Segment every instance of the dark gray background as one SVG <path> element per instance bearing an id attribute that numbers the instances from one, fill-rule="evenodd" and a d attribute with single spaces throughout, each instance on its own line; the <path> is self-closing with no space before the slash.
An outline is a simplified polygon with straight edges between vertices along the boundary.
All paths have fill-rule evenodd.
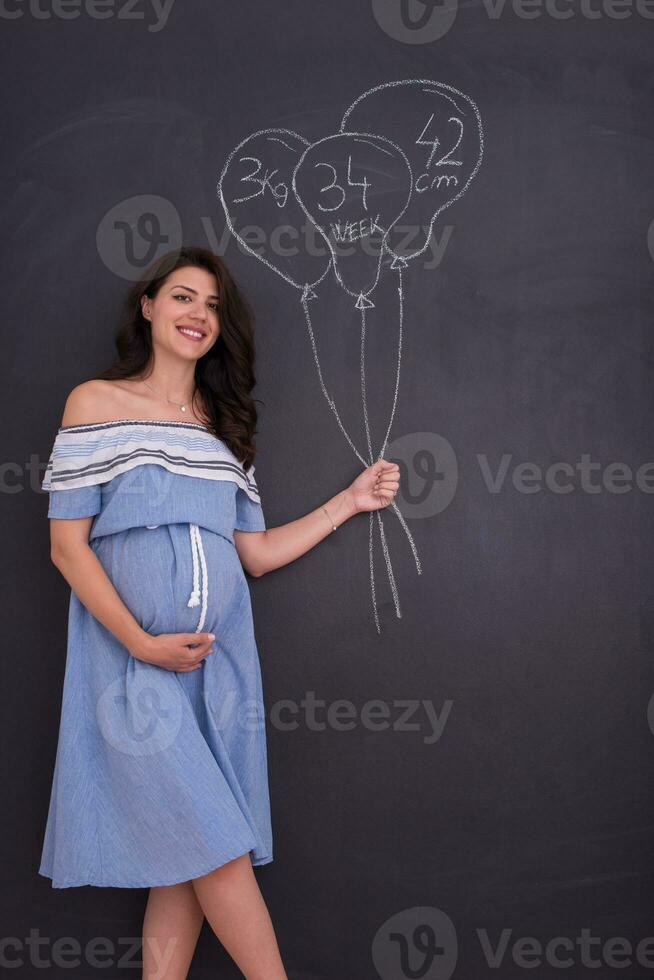
<path id="1" fill-rule="evenodd" d="M 374 630 L 368 568 L 368 517 L 359 515 L 298 561 L 250 584 L 267 707 L 312 693 L 326 702 L 382 699 L 397 721 L 399 699 L 430 699 L 438 713 L 453 702 L 441 739 L 429 745 L 424 712 L 417 731 L 312 729 L 300 713 L 295 731 L 267 724 L 275 861 L 257 872 L 293 980 L 376 980 L 371 948 L 378 928 L 401 911 L 428 906 L 451 918 L 459 946 L 454 977 L 645 977 L 646 965 L 585 967 L 578 951 L 569 969 L 521 967 L 509 950 L 497 970 L 486 963 L 477 930 L 538 938 L 625 937 L 634 945 L 651 934 L 652 736 L 646 713 L 653 686 L 652 497 L 632 483 L 629 491 L 520 492 L 508 478 L 495 495 L 485 485 L 478 453 L 496 470 L 503 454 L 546 468 L 555 462 L 641 465 L 652 460 L 652 260 L 647 239 L 654 212 L 652 117 L 652 19 L 610 16 L 524 19 L 508 7 L 494 19 L 480 3 L 464 4 L 444 38 L 425 44 L 406 44 L 383 31 L 368 2 L 176 2 L 162 31 L 151 31 L 152 11 L 140 3 L 141 19 L 79 17 L 5 20 L 2 203 L 4 655 L 3 937 L 18 937 L 21 977 L 140 977 L 136 966 L 37 968 L 24 944 L 31 932 L 54 939 L 108 937 L 117 945 L 139 935 L 147 891 L 84 888 L 54 891 L 38 871 L 55 751 L 65 660 L 68 586 L 49 561 L 47 497 L 38 489 L 68 390 L 107 366 L 128 281 L 113 271 L 96 243 L 97 227 L 111 207 L 134 195 L 161 195 L 177 210 L 186 244 L 216 244 L 225 227 L 214 184 L 234 145 L 258 128 L 285 126 L 314 141 L 338 129 L 343 112 L 364 90 L 388 80 L 431 77 L 467 92 L 480 107 L 486 138 L 483 166 L 466 195 L 441 215 L 434 232 L 453 231 L 438 269 L 408 268 L 403 366 L 392 438 L 436 432 L 454 447 L 459 477 L 453 500 L 439 513 L 407 519 L 424 567 L 418 577 L 403 530 L 390 510 L 383 517 L 404 615 L 397 620 L 376 535 L 376 585 L 382 632 Z M 362 470 L 321 394 L 297 293 L 232 240 L 224 253 L 257 315 L 257 396 L 262 399 L 257 477 L 269 527 L 314 510 Z M 349 298 L 329 282 L 313 308 L 327 384 L 361 445 L 357 322 Z M 370 322 L 368 404 L 376 433 L 388 418 L 396 326 L 396 282 L 385 275 Z M 191 978 L 240 975 L 205 924 Z M 440 934 L 447 950 L 424 977 L 449 978 L 454 946 Z M 422 488 L 409 459 L 399 458 L 406 487 Z"/>

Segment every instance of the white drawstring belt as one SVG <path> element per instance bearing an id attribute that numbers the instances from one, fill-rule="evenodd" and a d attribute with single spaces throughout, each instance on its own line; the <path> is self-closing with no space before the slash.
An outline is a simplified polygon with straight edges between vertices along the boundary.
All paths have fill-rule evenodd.
<path id="1" fill-rule="evenodd" d="M 193 590 L 187 604 L 188 608 L 200 605 L 200 598 L 202 594 L 202 608 L 199 622 L 195 629 L 195 633 L 201 631 L 203 626 L 207 610 L 208 590 L 208 578 L 206 562 L 199 526 L 190 522 L 189 527 L 191 542 L 193 565 Z M 200 564 L 203 578 L 202 590 L 200 593 L 199 580 Z"/>
<path id="2" fill-rule="evenodd" d="M 193 566 L 193 588 L 186 607 L 195 607 L 199 605 L 202 597 L 202 606 L 200 618 L 194 632 L 201 632 L 206 617 L 208 597 L 208 578 L 206 561 L 199 526 L 193 523 L 189 523 Z M 199 581 L 200 567 L 202 572 L 202 590 Z M 147 525 L 147 529 L 155 529 L 160 525 Z"/>

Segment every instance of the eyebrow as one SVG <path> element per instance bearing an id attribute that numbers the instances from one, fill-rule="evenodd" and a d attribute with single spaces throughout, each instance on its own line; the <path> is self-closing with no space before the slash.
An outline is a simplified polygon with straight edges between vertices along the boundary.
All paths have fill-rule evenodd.
<path id="1" fill-rule="evenodd" d="M 178 288 L 183 288 L 195 294 L 195 295 L 199 295 L 197 291 L 193 289 L 182 284 L 178 284 L 171 287 L 171 289 Z M 212 294 L 208 298 L 219 300 L 219 296 Z"/>

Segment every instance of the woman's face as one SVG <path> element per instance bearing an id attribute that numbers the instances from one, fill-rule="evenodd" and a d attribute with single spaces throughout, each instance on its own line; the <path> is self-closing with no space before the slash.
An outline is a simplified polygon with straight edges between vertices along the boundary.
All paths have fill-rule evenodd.
<path id="1" fill-rule="evenodd" d="M 215 276 L 204 269 L 191 266 L 175 269 L 164 282 L 153 301 L 144 295 L 141 300 L 143 314 L 151 323 L 153 346 L 160 345 L 183 359 L 196 360 L 205 354 L 213 346 L 220 332 L 218 313 L 218 284 Z"/>

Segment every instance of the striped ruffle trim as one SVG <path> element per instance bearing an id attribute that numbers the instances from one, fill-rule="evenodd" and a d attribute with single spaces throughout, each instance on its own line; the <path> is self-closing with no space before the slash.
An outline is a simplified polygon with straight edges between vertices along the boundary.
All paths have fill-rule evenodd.
<path id="1" fill-rule="evenodd" d="M 121 420 L 104 423 L 59 427 L 41 485 L 44 490 L 74 489 L 108 482 L 116 476 L 140 465 L 156 464 L 173 473 L 213 480 L 231 480 L 244 490 L 253 503 L 261 503 L 254 475 L 254 465 L 245 471 L 230 449 L 199 423 L 141 420 Z"/>

